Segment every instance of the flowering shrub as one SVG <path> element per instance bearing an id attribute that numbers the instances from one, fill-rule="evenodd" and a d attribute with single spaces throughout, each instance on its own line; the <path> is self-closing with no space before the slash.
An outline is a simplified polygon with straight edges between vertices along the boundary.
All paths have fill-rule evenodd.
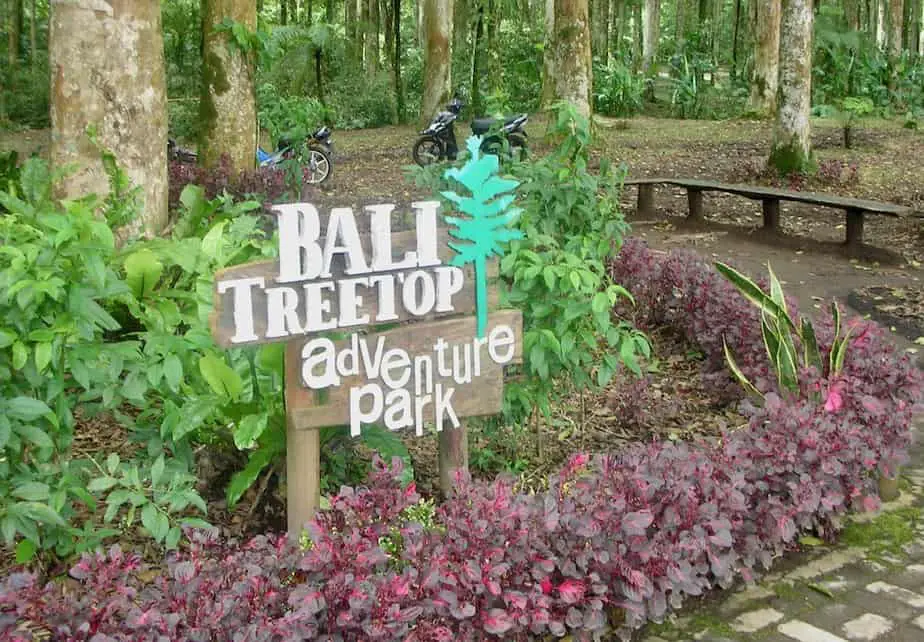
<path id="1" fill-rule="evenodd" d="M 41 585 L 33 574 L 13 574 L 0 589 L 0 638 L 30 640 L 15 627 L 47 630 L 60 640 L 340 639 L 433 641 L 546 639 L 571 633 L 592 640 L 611 630 L 624 635 L 649 620 L 659 621 L 686 596 L 729 585 L 738 577 L 748 580 L 796 542 L 801 531 L 832 538 L 845 511 L 876 507 L 876 469 L 889 473 L 907 449 L 912 412 L 920 400 L 919 375 L 872 324 L 860 323 L 854 330 L 843 370 L 836 380 L 825 380 L 812 369 L 801 371 L 799 395 L 775 390 L 753 307 L 696 255 L 685 253 L 659 255 L 630 240 L 611 266 L 614 276 L 636 293 L 638 321 L 676 324 L 701 346 L 710 380 L 724 390 L 732 378 L 723 368 L 723 336 L 739 356 L 741 368 L 762 387 L 764 402 L 760 408 L 741 403 L 750 420 L 748 428 L 723 435 L 720 443 L 639 443 L 618 454 L 597 457 L 575 454 L 541 494 L 518 494 L 512 479 L 483 484 L 459 477 L 456 494 L 434 510 L 420 502 L 413 486 L 401 487 L 399 460 L 391 469 L 378 460 L 366 488 L 343 490 L 311 524 L 302 544 L 279 537 L 259 537 L 241 546 L 198 532 L 190 549 L 169 557 L 164 573 L 145 585 L 138 560 L 116 549 L 81 560 L 70 574 L 77 583 Z M 816 321 L 819 348 L 828 352 L 834 332 L 829 318 Z"/>

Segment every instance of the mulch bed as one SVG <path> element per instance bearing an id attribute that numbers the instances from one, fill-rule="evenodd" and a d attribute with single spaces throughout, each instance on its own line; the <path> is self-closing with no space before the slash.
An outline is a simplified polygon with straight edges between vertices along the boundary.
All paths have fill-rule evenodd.
<path id="1" fill-rule="evenodd" d="M 882 325 L 895 331 L 912 342 L 924 336 L 924 288 L 914 287 L 905 287 L 871 286 L 851 291 L 848 296 L 848 304 L 862 314 L 869 315 L 871 319 Z"/>

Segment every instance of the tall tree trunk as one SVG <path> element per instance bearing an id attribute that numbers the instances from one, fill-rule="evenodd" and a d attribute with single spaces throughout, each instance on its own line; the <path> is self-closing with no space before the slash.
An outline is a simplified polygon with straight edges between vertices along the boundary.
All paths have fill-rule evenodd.
<path id="1" fill-rule="evenodd" d="M 381 0 L 380 11 L 384 28 L 384 58 L 388 61 L 390 65 L 394 64 L 393 48 L 394 36 L 394 23 L 393 6 L 391 0 Z"/>
<path id="2" fill-rule="evenodd" d="M 876 39 L 877 45 L 880 50 L 885 51 L 887 43 L 887 9 L 886 4 L 890 0 L 876 0 L 877 4 L 876 25 Z"/>
<path id="3" fill-rule="evenodd" d="M 470 19 L 470 10 L 473 8 L 476 14 L 481 0 L 455 0 L 453 21 L 454 29 L 454 36 L 453 49 L 457 52 L 468 51 L 468 47 L 470 28 L 474 29 L 474 24 Z"/>
<path id="4" fill-rule="evenodd" d="M 49 57 L 51 76 L 51 164 L 58 168 L 74 164 L 77 171 L 60 179 L 55 191 L 62 198 L 76 198 L 91 193 L 106 195 L 109 191 L 109 181 L 98 150 L 86 134 L 87 125 L 95 126 L 98 143 L 115 154 L 118 165 L 141 192 L 137 219 L 118 232 L 120 239 L 140 233 L 156 234 L 167 224 L 167 114 L 160 0 L 143 0 L 97 5 L 60 0 L 50 0 Z"/>
<path id="5" fill-rule="evenodd" d="M 609 35 L 610 13 L 610 0 L 593 0 L 592 9 L 592 26 L 593 30 L 592 49 L 592 55 L 600 59 L 602 63 L 607 64 L 609 57 Z"/>
<path id="6" fill-rule="evenodd" d="M 200 103 L 201 149 L 198 157 L 205 166 L 216 166 L 224 153 L 229 154 L 234 169 L 249 169 L 254 167 L 258 132 L 254 85 L 254 61 L 234 44 L 227 33 L 216 30 L 214 26 L 229 18 L 252 31 L 256 29 L 255 0 L 203 0 L 204 46 L 202 96 Z"/>
<path id="7" fill-rule="evenodd" d="M 8 3 L 10 14 L 8 22 L 8 60 L 10 69 L 15 69 L 18 65 L 21 45 L 20 41 L 22 22 L 22 0 L 9 0 Z"/>
<path id="8" fill-rule="evenodd" d="M 392 0 L 393 9 L 394 31 L 394 74 L 396 98 L 397 116 L 398 123 L 404 122 L 405 118 L 405 110 L 403 85 L 401 77 L 401 54 L 402 50 L 401 39 L 401 0 Z"/>
<path id="9" fill-rule="evenodd" d="M 613 0 L 615 6 L 611 8 L 612 24 L 611 29 L 612 39 L 610 48 L 614 55 L 620 55 L 622 52 L 625 29 L 625 25 L 627 21 L 626 10 L 626 0 Z"/>
<path id="10" fill-rule="evenodd" d="M 555 94 L 557 99 L 572 103 L 580 114 L 589 118 L 592 111 L 592 63 L 590 45 L 590 30 L 588 6 L 587 0 L 555 0 L 555 19 L 554 30 L 555 34 L 554 53 Z"/>
<path id="11" fill-rule="evenodd" d="M 484 3 L 480 2 L 476 9 L 475 27 L 472 40 L 471 86 L 471 100 L 473 112 L 476 117 L 480 116 L 484 114 L 484 103 L 481 88 L 481 79 L 484 67 L 483 62 L 483 53 L 485 49 L 483 41 L 484 27 L 484 16 L 485 10 Z"/>
<path id="12" fill-rule="evenodd" d="M 901 56 L 902 52 L 903 14 L 903 0 L 889 0 L 889 34 L 888 38 L 889 50 L 890 55 L 896 58 Z"/>
<path id="13" fill-rule="evenodd" d="M 379 63 L 379 54 L 377 26 L 378 20 L 378 0 L 363 0 L 363 27 L 364 35 L 363 39 L 364 49 L 364 66 L 367 75 L 373 75 L 377 72 Z"/>
<path id="14" fill-rule="evenodd" d="M 416 11 L 415 13 L 416 17 L 416 38 L 418 47 L 423 48 L 425 47 L 426 40 L 425 25 L 425 18 L 424 16 L 426 0 L 417 0 Z"/>
<path id="15" fill-rule="evenodd" d="M 284 26 L 288 24 L 288 0 L 279 0 L 279 16 L 280 24 Z M 202 0 L 204 2 L 208 0 Z"/>
<path id="16" fill-rule="evenodd" d="M 638 71 L 641 67 L 643 55 L 643 41 L 645 37 L 642 5 L 640 2 L 633 5 L 633 11 L 632 25 L 633 35 L 633 70 Z"/>
<path id="17" fill-rule="evenodd" d="M 424 8 L 423 13 L 424 35 L 425 35 L 423 92 L 420 117 L 421 121 L 429 121 L 442 107 L 450 99 L 452 90 L 451 79 L 452 46 L 453 26 L 453 0 L 421 0 Z"/>
<path id="18" fill-rule="evenodd" d="M 36 66 L 38 53 L 37 54 L 36 15 L 36 0 L 32 0 L 31 4 L 30 21 L 30 63 L 34 71 Z"/>
<path id="19" fill-rule="evenodd" d="M 334 0 L 326 0 L 325 13 L 325 22 L 329 24 L 333 24 L 335 20 L 335 7 Z"/>
<path id="20" fill-rule="evenodd" d="M 737 78 L 739 42 L 739 36 L 742 8 L 742 0 L 736 0 L 735 6 L 733 32 L 732 55 L 732 60 L 731 77 L 733 81 Z"/>
<path id="21" fill-rule="evenodd" d="M 779 105 L 770 164 L 783 173 L 805 170 L 810 164 L 812 155 L 810 118 L 811 92 L 812 48 L 814 14 L 811 0 L 783 0 L 780 44 Z"/>
<path id="22" fill-rule="evenodd" d="M 763 115 L 772 115 L 776 107 L 779 70 L 781 18 L 781 0 L 762 0 L 755 3 L 756 8 L 755 43 L 755 60 L 748 107 L 750 111 Z"/>
<path id="23" fill-rule="evenodd" d="M 645 10 L 643 18 L 644 28 L 642 70 L 647 74 L 651 72 L 657 53 L 658 45 L 660 38 L 660 0 L 645 0 Z"/>
<path id="24" fill-rule="evenodd" d="M 860 29 L 860 0 L 844 0 L 844 8 L 846 24 L 849 30 L 856 31 Z"/>
<path id="25" fill-rule="evenodd" d="M 675 40 L 678 52 L 684 50 L 686 29 L 685 18 L 686 3 L 685 0 L 676 0 L 675 13 Z"/>
<path id="26" fill-rule="evenodd" d="M 544 0 L 544 14 L 545 36 L 543 54 L 543 66 L 542 81 L 541 106 L 545 109 L 555 102 L 556 91 L 555 86 L 556 81 L 555 66 L 555 31 L 554 27 L 555 21 L 555 0 Z"/>

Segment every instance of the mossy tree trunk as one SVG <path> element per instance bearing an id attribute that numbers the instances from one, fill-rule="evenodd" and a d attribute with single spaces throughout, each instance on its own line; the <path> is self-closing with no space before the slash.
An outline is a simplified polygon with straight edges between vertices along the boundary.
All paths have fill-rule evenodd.
<path id="1" fill-rule="evenodd" d="M 889 26 L 888 35 L 889 54 L 894 58 L 900 57 L 902 53 L 903 45 L 904 4 L 903 0 L 889 0 L 889 18 L 888 22 Z"/>
<path id="2" fill-rule="evenodd" d="M 49 57 L 51 76 L 51 164 L 59 168 L 73 164 L 77 170 L 55 184 L 57 196 L 72 199 L 92 192 L 104 196 L 109 193 L 109 180 L 102 163 L 100 151 L 87 136 L 87 126 L 95 128 L 99 145 L 114 153 L 117 163 L 134 185 L 141 188 L 140 216 L 117 234 L 123 238 L 143 232 L 153 234 L 163 229 L 167 222 L 167 116 L 160 0 L 110 0 L 104 3 L 50 0 Z"/>
<path id="3" fill-rule="evenodd" d="M 590 27 L 587 0 L 555 0 L 555 16 L 554 30 L 555 34 L 554 51 L 555 98 L 572 103 L 580 114 L 589 118 L 592 110 L 592 69 Z"/>
<path id="4" fill-rule="evenodd" d="M 645 0 L 643 19 L 644 31 L 643 41 L 642 70 L 647 74 L 652 72 L 655 59 L 657 55 L 658 44 L 660 39 L 660 0 Z"/>
<path id="5" fill-rule="evenodd" d="M 8 28 L 8 60 L 10 69 L 15 69 L 19 61 L 23 20 L 23 9 L 22 0 L 8 0 L 9 13 Z"/>
<path id="6" fill-rule="evenodd" d="M 203 40 L 204 44 L 202 96 L 200 102 L 201 136 L 199 158 L 206 167 L 217 166 L 223 154 L 228 154 L 233 168 L 240 170 L 254 168 L 258 133 L 254 81 L 254 52 L 242 50 L 229 33 L 215 28 L 227 18 L 239 23 L 252 33 L 256 28 L 256 0 L 203 0 Z"/>
<path id="7" fill-rule="evenodd" d="M 543 62 L 541 106 L 545 108 L 549 106 L 555 101 L 556 91 L 555 58 L 554 46 L 555 40 L 555 0 L 544 0 L 544 14 L 545 36 L 543 55 Z"/>
<path id="8" fill-rule="evenodd" d="M 421 0 L 423 4 L 424 65 L 423 92 L 420 116 L 421 121 L 428 121 L 451 99 L 451 74 L 453 23 L 453 0 Z"/>
<path id="9" fill-rule="evenodd" d="M 811 165 L 811 129 L 810 122 L 813 25 L 814 21 L 813 4 L 811 0 L 782 0 L 782 23 L 781 21 L 779 100 L 777 118 L 770 164 L 782 173 L 788 173 L 805 170 Z"/>
<path id="10" fill-rule="evenodd" d="M 776 107 L 779 71 L 781 8 L 781 0 L 762 0 L 755 4 L 756 10 L 755 45 L 755 60 L 748 106 L 750 111 L 763 115 L 772 115 Z"/>
<path id="11" fill-rule="evenodd" d="M 609 57 L 609 36 L 610 14 L 610 0 L 593 0 L 592 9 L 592 22 L 593 28 L 592 51 L 592 55 L 598 57 L 605 65 Z"/>

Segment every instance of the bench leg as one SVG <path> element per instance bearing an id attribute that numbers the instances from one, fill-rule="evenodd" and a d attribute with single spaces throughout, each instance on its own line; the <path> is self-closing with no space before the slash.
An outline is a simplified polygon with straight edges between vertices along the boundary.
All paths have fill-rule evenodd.
<path id="1" fill-rule="evenodd" d="M 763 217 L 763 226 L 766 231 L 777 232 L 779 223 L 780 205 L 779 200 L 773 199 L 767 199 L 762 201 Z"/>
<path id="2" fill-rule="evenodd" d="M 650 184 L 640 184 L 638 187 L 638 197 L 637 214 L 641 216 L 651 216 L 655 214 L 654 201 L 654 185 Z"/>
<path id="3" fill-rule="evenodd" d="M 691 220 L 700 221 L 704 220 L 703 200 L 702 191 L 688 188 L 688 199 L 689 217 Z"/>
<path id="4" fill-rule="evenodd" d="M 863 238 L 864 218 L 864 213 L 862 210 L 848 209 L 846 212 L 846 245 L 850 248 L 856 248 L 862 245 Z"/>

